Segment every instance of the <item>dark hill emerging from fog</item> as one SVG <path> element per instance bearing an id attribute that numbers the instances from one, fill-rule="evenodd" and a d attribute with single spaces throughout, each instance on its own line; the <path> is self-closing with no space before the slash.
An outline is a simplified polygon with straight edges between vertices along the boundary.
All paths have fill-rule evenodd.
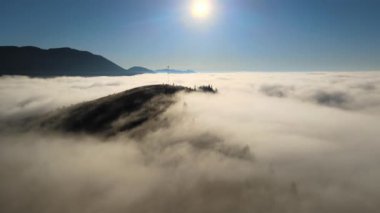
<path id="1" fill-rule="evenodd" d="M 121 76 L 147 73 L 141 70 L 126 70 L 105 58 L 86 51 L 81 51 L 69 48 L 65 48 L 47 49 L 47 50 L 29 46 L 30 47 L 1 46 L 0 49 L 0 75 L 24 75 L 34 77 L 74 76 Z"/>
<path id="2" fill-rule="evenodd" d="M 168 124 L 163 120 L 158 121 L 158 116 L 164 112 L 171 105 L 176 102 L 174 94 L 181 92 L 193 92 L 197 91 L 210 93 L 214 91 L 207 87 L 201 87 L 197 90 L 181 86 L 161 85 L 151 85 L 137 88 L 84 103 L 53 112 L 39 119 L 37 125 L 33 122 L 32 127 L 38 126 L 43 129 L 69 133 L 83 133 L 96 135 L 111 136 L 115 135 L 121 132 L 129 132 L 131 136 L 137 136 L 145 134 L 148 131 Z"/>

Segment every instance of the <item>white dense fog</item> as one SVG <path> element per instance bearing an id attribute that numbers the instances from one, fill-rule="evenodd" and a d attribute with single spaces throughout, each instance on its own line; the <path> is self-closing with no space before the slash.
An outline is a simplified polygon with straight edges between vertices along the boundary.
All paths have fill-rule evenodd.
<path id="1" fill-rule="evenodd" d="M 43 79 L 22 77 L 0 77 L 0 175 L 0 212 L 60 213 L 75 212 L 105 212 L 109 213 L 130 212 L 229 212 L 333 212 L 378 212 L 380 208 L 380 73 L 371 72 L 295 73 L 222 73 L 175 75 L 160 74 L 129 77 L 100 77 L 92 78 L 68 77 Z M 148 131 L 142 139 L 133 139 L 123 134 L 106 139 L 90 135 L 69 135 L 45 131 L 20 132 L 10 123 L 68 106 L 140 86 L 163 83 L 181 85 L 191 87 L 210 84 L 218 89 L 218 94 L 181 93 L 176 96 L 178 101 L 160 116 L 171 123 L 157 130 Z"/>

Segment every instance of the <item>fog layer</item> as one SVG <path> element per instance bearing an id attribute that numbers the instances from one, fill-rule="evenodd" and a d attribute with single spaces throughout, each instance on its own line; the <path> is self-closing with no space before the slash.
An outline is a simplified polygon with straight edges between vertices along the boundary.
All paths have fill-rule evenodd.
<path id="1" fill-rule="evenodd" d="M 40 213 L 81 212 L 156 212 L 291 212 L 378 212 L 380 208 L 379 166 L 380 162 L 380 73 L 240 73 L 169 75 L 163 74 L 128 77 L 68 78 L 36 79 L 21 77 L 0 77 L 0 212 L 36 212 Z M 66 134 L 57 132 L 39 131 L 24 132 L 11 125 L 31 117 L 42 116 L 47 112 L 140 86 L 160 83 L 177 84 L 191 87 L 210 84 L 218 89 L 218 94 L 180 93 L 175 97 L 176 103 L 159 117 L 166 124 L 147 132 L 142 138 L 130 138 L 127 132 L 107 139 L 88 134 Z"/>

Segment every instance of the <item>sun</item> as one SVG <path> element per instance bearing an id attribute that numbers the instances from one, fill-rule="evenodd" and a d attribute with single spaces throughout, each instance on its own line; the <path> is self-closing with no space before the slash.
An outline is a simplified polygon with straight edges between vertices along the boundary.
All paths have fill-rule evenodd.
<path id="1" fill-rule="evenodd" d="M 204 19 L 210 16 L 212 9 L 212 7 L 211 0 L 193 0 L 192 7 L 191 5 L 191 10 L 193 17 L 201 19 Z"/>

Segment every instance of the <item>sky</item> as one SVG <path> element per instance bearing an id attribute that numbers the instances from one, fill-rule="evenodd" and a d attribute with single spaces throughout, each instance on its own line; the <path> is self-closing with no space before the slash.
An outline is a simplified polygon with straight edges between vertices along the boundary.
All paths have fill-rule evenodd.
<path id="1" fill-rule="evenodd" d="M 0 0 L 0 45 L 33 46 L 44 48 L 67 47 L 90 51 L 104 56 L 125 68 L 137 65 L 158 69 L 168 66 L 179 69 L 191 69 L 199 71 L 248 71 L 252 70 L 267 71 L 306 71 L 321 70 L 342 71 L 380 70 L 380 1 L 376 0 L 209 0 L 212 8 L 208 17 L 202 18 L 194 17 L 191 12 L 193 0 Z"/>

